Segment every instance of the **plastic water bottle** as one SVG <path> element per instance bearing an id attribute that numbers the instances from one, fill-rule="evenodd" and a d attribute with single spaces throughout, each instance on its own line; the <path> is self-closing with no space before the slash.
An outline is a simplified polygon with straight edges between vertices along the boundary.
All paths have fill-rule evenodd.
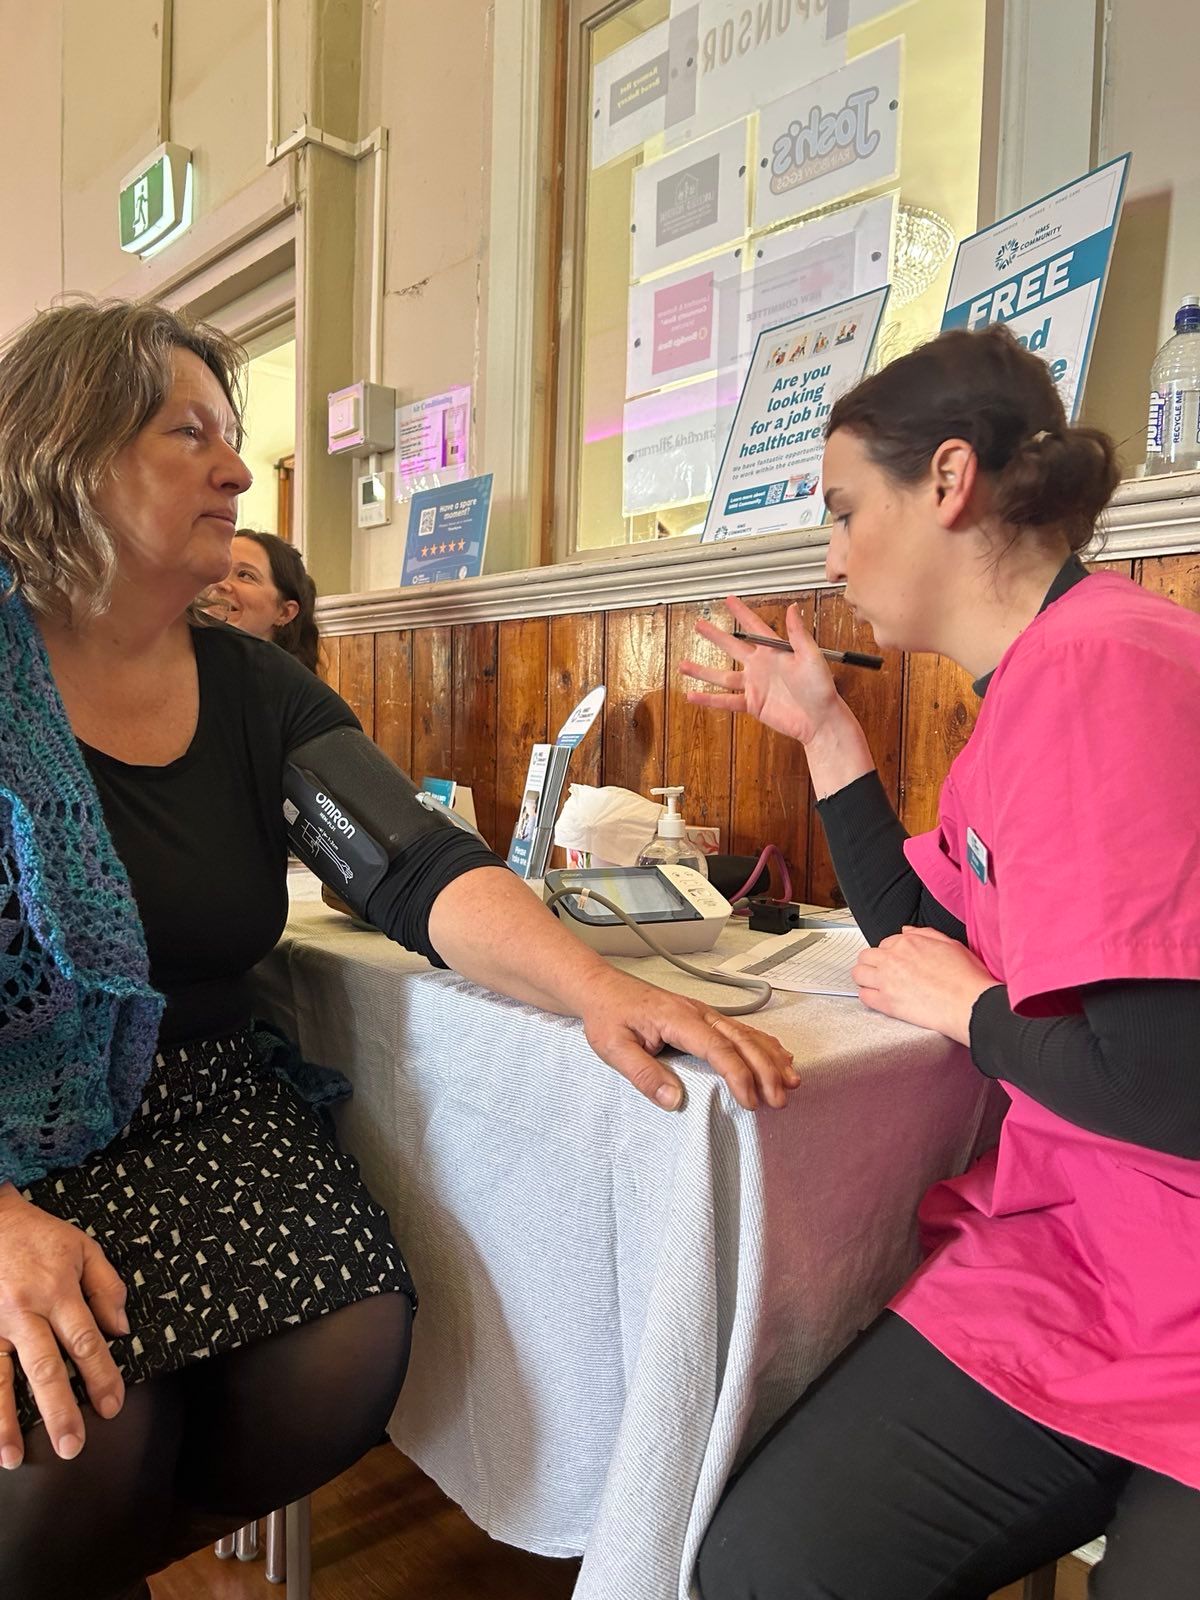
<path id="1" fill-rule="evenodd" d="M 1200 296 L 1186 296 L 1176 314 L 1173 335 L 1159 351 L 1152 369 L 1147 436 L 1146 474 L 1151 474 L 1200 470 Z"/>

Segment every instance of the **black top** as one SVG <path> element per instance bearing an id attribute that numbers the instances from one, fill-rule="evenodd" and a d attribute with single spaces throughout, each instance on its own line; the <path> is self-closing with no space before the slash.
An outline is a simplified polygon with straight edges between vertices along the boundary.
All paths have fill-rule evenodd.
<path id="1" fill-rule="evenodd" d="M 335 692 L 281 649 L 228 626 L 193 627 L 199 683 L 199 718 L 189 750 L 167 766 L 134 766 L 82 745 L 117 852 L 126 866 L 146 934 L 151 980 L 167 998 L 160 1039 L 170 1042 L 229 1030 L 251 1016 L 247 974 L 276 944 L 287 917 L 287 840 L 282 809 L 282 775 L 286 753 L 331 728 L 360 725 L 352 711 Z M 436 959 L 427 939 L 428 910 L 437 892 L 462 871 L 498 861 L 467 834 L 433 835 L 433 847 L 417 863 L 397 863 L 386 880 L 391 917 L 383 930 Z M 417 885 L 417 903 L 405 888 Z"/>
<path id="2" fill-rule="evenodd" d="M 1128 980 L 1087 985 L 1080 991 L 1081 1015 L 1028 1020 L 1013 1013 L 1005 985 L 986 989 L 973 1008 L 970 1026 L 971 1057 L 982 1073 L 1014 1084 L 1058 1114 L 1096 1132 L 1190 1158 L 1200 1157 L 1200 1098 L 1195 1093 L 1195 1040 L 1200 1034 L 1200 981 Z M 930 894 L 902 852 L 907 836 L 876 773 L 871 771 L 818 803 L 839 885 L 870 945 L 906 926 L 930 926 L 966 944 L 965 925 Z M 1088 574 L 1074 555 L 1060 571 L 1043 601 L 1042 610 Z M 981 696 L 987 690 L 990 672 L 973 686 Z"/>

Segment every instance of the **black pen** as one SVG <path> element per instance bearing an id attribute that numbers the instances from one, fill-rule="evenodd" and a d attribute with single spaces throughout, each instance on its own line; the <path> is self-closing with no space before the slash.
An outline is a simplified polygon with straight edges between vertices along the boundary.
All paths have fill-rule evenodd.
<path id="1" fill-rule="evenodd" d="M 873 670 L 881 670 L 884 658 L 860 652 L 835 650 L 822 648 L 821 652 L 826 659 L 843 664 Z M 732 634 L 733 638 L 741 641 L 776 649 L 792 651 L 790 642 L 770 636 L 758 636 L 735 630 Z"/>

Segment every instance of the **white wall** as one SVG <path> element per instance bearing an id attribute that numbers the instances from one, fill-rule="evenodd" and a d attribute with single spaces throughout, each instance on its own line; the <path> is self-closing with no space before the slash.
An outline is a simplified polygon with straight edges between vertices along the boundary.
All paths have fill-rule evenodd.
<path id="1" fill-rule="evenodd" d="M 1200 13 L 1195 0 L 1110 0 L 1099 156 L 1102 161 L 1132 150 L 1131 172 L 1089 380 L 1083 419 L 1107 428 L 1119 442 L 1127 469 L 1142 461 L 1150 367 L 1157 349 L 1170 333 L 1173 315 L 1184 293 L 1200 293 L 1200 59 L 1194 37 Z"/>
<path id="2" fill-rule="evenodd" d="M 238 525 L 278 534 L 278 482 L 274 465 L 283 457 L 295 451 L 295 340 L 250 361 L 244 422 L 245 434 L 242 456 L 255 478 L 250 490 L 239 498 Z"/>

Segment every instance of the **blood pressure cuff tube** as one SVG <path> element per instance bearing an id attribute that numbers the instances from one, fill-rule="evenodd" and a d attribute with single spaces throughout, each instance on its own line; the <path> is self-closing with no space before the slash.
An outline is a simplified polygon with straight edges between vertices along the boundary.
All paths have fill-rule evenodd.
<path id="1" fill-rule="evenodd" d="M 342 726 L 322 734 L 289 753 L 284 764 L 283 809 L 291 848 L 319 879 L 335 891 L 359 915 L 365 917 L 368 901 L 396 860 L 422 848 L 433 835 L 456 834 L 454 825 L 416 802 L 417 787 L 360 729 Z"/>

